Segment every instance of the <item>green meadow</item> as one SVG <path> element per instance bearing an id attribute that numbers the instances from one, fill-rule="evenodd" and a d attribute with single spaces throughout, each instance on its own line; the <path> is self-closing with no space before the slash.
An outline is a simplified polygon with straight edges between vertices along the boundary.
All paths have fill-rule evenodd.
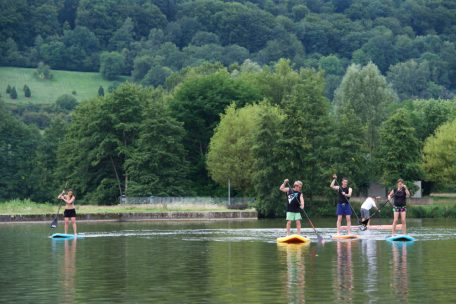
<path id="1" fill-rule="evenodd" d="M 53 80 L 41 80 L 34 76 L 35 68 L 30 68 L 0 67 L 0 93 L 4 101 L 18 103 L 53 103 L 60 96 L 64 94 L 70 94 L 74 91 L 76 92 L 75 97 L 80 101 L 98 96 L 98 88 L 102 85 L 106 94 L 109 87 L 113 82 L 103 79 L 100 73 L 90 72 L 79 72 L 52 70 Z M 8 85 L 15 86 L 18 94 L 18 98 L 14 100 L 10 98 L 6 91 Z M 24 97 L 23 87 L 26 83 L 31 89 L 31 98 Z"/>

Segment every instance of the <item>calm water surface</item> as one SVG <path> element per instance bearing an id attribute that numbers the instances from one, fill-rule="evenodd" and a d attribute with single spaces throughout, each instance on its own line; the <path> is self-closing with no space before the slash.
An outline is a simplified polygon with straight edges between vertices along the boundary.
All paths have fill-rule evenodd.
<path id="1" fill-rule="evenodd" d="M 426 220 L 409 221 L 409 233 L 418 239 L 410 245 L 388 243 L 384 240 L 389 232 L 367 231 L 356 241 L 331 241 L 330 236 L 335 232 L 334 228 L 319 228 L 326 241 L 324 245 L 318 245 L 312 231 L 306 227 L 303 232 L 314 239 L 310 245 L 277 246 L 275 239 L 284 234 L 284 221 L 272 220 L 253 221 L 96 223 L 79 223 L 78 229 L 86 234 L 84 239 L 60 241 L 49 240 L 49 223 L 33 224 L 0 224 L 0 302 L 7 303 L 275 303 L 456 303 L 456 221 Z M 332 227 L 333 221 L 317 220 L 315 224 L 320 227 Z M 56 230 L 61 232 L 62 224 Z"/>

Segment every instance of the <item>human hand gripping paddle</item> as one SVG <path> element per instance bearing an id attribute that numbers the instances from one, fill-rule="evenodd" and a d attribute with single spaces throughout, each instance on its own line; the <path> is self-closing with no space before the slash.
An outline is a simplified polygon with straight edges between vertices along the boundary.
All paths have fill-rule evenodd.
<path id="1" fill-rule="evenodd" d="M 309 217 L 304 209 L 305 208 L 300 209 L 302 210 L 310 224 L 314 231 L 317 237 L 318 242 L 320 243 L 324 243 L 324 239 L 323 238 L 317 231 L 315 227 Z M 287 181 L 287 185 L 288 187 L 293 193 L 294 195 L 294 191 L 293 189 Z"/>

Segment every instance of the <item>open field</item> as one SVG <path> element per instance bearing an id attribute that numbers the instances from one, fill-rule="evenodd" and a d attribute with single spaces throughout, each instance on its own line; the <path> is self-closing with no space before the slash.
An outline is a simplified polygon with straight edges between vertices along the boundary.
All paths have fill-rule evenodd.
<path id="1" fill-rule="evenodd" d="M 36 103 L 53 103 L 60 96 L 64 94 L 72 94 L 73 91 L 77 91 L 75 97 L 80 101 L 91 98 L 98 96 L 98 88 L 102 85 L 107 94 L 109 86 L 114 82 L 104 80 L 99 73 L 87 72 L 60 71 L 56 70 L 52 70 L 53 80 L 40 80 L 34 76 L 35 69 L 31 68 L 0 67 L 0 93 L 4 102 L 10 102 L 23 103 L 27 102 Z M 6 92 L 7 85 L 15 86 L 19 97 L 14 101 Z M 31 98 L 24 97 L 23 87 L 26 83 L 31 89 Z"/>
<path id="2" fill-rule="evenodd" d="M 149 205 L 140 204 L 136 205 L 115 205 L 111 206 L 89 205 L 76 205 L 77 214 L 122 213 L 146 213 L 155 212 L 178 211 L 226 211 L 230 210 L 224 205 L 206 204 L 176 204 L 168 205 L 165 207 L 161 205 Z M 57 212 L 58 205 L 46 203 L 35 203 L 29 200 L 11 200 L 13 201 L 1 202 L 0 205 L 0 215 L 29 215 L 52 214 Z M 61 208 L 61 213 L 63 213 L 63 208 Z"/>

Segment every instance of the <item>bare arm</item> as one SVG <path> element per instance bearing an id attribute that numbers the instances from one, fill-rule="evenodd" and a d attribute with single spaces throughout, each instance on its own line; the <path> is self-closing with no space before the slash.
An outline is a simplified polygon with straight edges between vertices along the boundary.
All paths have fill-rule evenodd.
<path id="1" fill-rule="evenodd" d="M 301 194 L 300 198 L 301 208 L 302 209 L 304 209 L 304 196 Z"/>
<path id="2" fill-rule="evenodd" d="M 288 193 L 289 189 L 289 188 L 285 186 L 288 184 L 289 180 L 287 179 L 285 179 L 283 183 L 281 185 L 279 189 L 280 189 L 280 191 L 287 193 Z"/>
<path id="3" fill-rule="evenodd" d="M 392 189 L 388 195 L 388 199 L 389 201 L 392 197 L 394 193 L 394 188 L 393 191 Z"/>
<path id="4" fill-rule="evenodd" d="M 73 197 L 70 199 L 67 198 L 69 197 L 64 197 L 63 200 L 64 200 L 66 204 L 72 204 L 75 200 L 75 196 L 71 196 Z"/>
<path id="5" fill-rule="evenodd" d="M 406 197 L 410 197 L 411 196 L 410 192 L 407 187 L 407 186 L 404 185 L 405 190 L 406 194 Z"/>
<path id="6" fill-rule="evenodd" d="M 351 197 L 352 193 L 352 188 L 349 187 L 349 189 L 348 194 L 343 194 L 347 197 Z"/>
<path id="7" fill-rule="evenodd" d="M 333 178 L 333 179 L 330 185 L 330 188 L 337 191 L 338 189 L 339 191 L 339 186 L 335 186 L 336 178 Z"/>

